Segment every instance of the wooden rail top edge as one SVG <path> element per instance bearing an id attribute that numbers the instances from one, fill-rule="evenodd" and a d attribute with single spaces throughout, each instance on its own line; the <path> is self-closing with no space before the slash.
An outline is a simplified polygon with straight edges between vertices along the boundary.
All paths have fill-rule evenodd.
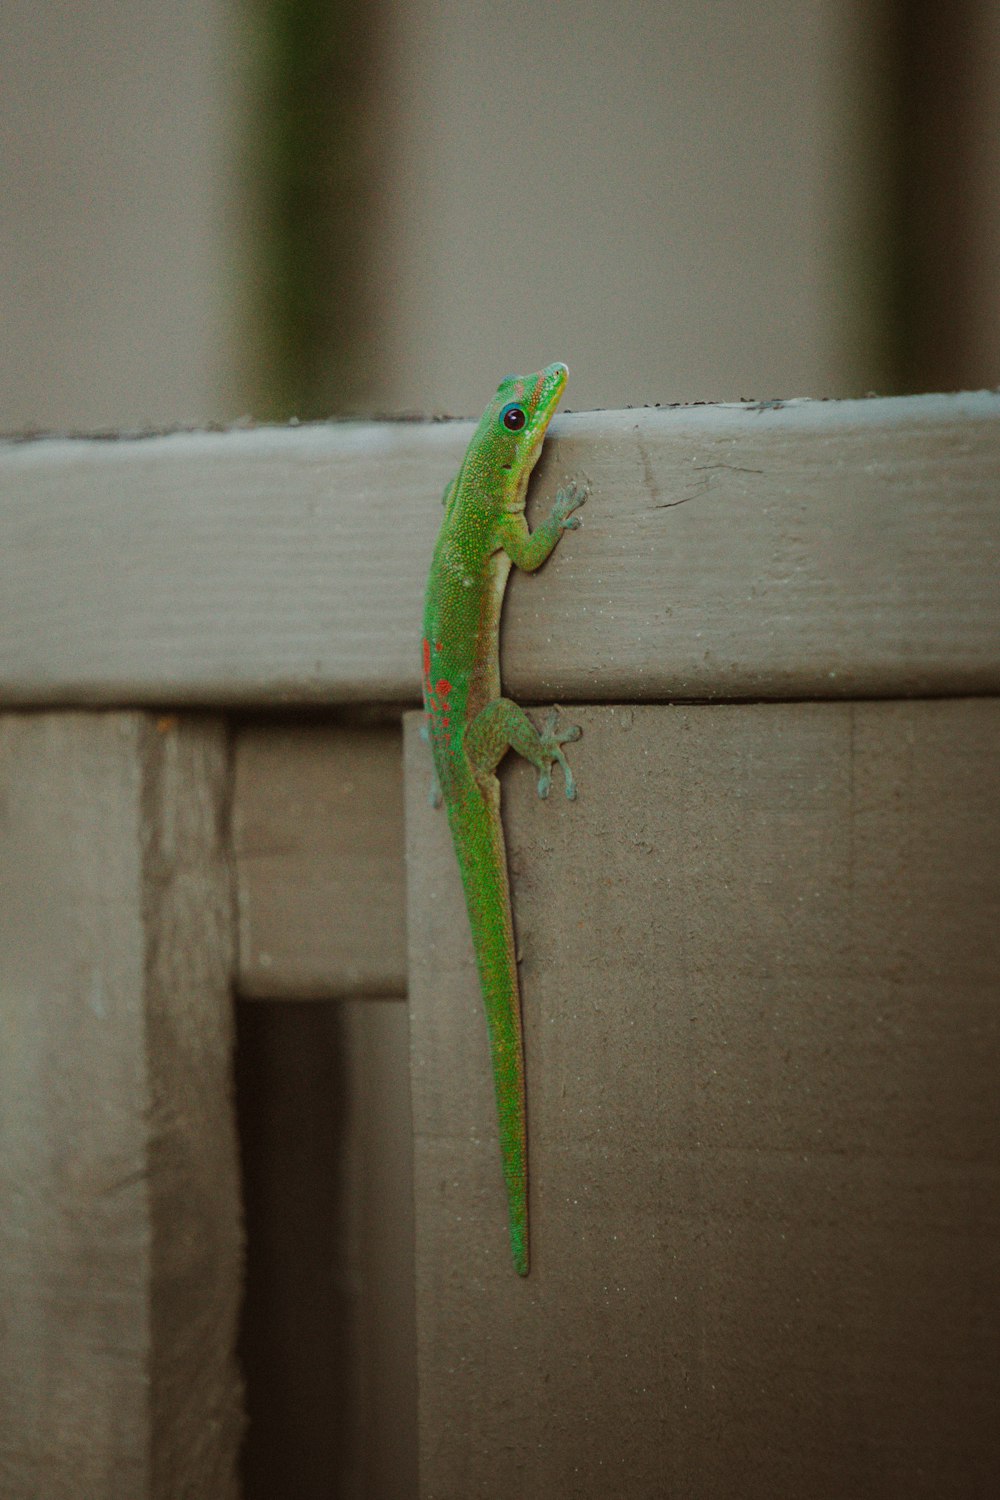
<path id="1" fill-rule="evenodd" d="M 106 451 L 119 450 L 128 456 L 132 444 L 217 445 L 287 442 L 295 448 L 311 441 L 347 446 L 378 434 L 453 433 L 464 426 L 470 429 L 478 416 L 392 414 L 299 422 L 271 423 L 242 419 L 202 426 L 183 424 L 161 428 L 84 431 L 34 431 L 0 433 L 0 461 L 13 452 L 51 457 L 58 448 L 68 457 L 83 444 Z M 725 402 L 704 401 L 644 404 L 622 409 L 566 410 L 556 418 L 550 433 L 556 435 L 567 420 L 625 425 L 639 413 L 676 422 L 704 426 L 720 423 L 728 426 L 744 417 L 754 419 L 764 415 L 797 425 L 816 425 L 901 422 L 959 416 L 988 417 L 1000 416 L 1000 387 L 990 389 L 885 397 L 871 394 L 860 397 L 830 398 L 795 397 Z"/>

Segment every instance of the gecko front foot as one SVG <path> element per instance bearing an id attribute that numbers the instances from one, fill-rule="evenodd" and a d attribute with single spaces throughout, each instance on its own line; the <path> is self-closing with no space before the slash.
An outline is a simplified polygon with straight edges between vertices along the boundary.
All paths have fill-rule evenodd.
<path id="1" fill-rule="evenodd" d="M 538 797 L 547 798 L 551 787 L 552 764 L 558 762 L 563 772 L 566 797 L 573 800 L 576 796 L 576 788 L 573 776 L 561 746 L 579 739 L 581 732 L 580 726 L 573 724 L 560 725 L 557 711 L 554 707 L 547 716 L 540 737 L 540 748 L 547 761 L 539 774 Z"/>
<path id="2" fill-rule="evenodd" d="M 561 530 L 578 528 L 581 523 L 580 517 L 573 514 L 585 501 L 589 493 L 589 484 L 581 481 L 572 481 L 568 486 L 558 489 L 552 511 L 552 519 L 556 521 Z"/>

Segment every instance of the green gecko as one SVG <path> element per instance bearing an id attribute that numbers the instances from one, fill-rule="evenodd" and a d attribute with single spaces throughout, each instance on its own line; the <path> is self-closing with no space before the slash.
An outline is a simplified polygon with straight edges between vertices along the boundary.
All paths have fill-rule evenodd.
<path id="1" fill-rule="evenodd" d="M 567 798 L 575 797 L 575 786 L 561 746 L 579 737 L 579 727 L 560 724 L 553 708 L 540 735 L 522 708 L 500 694 L 499 623 L 504 591 L 512 563 L 529 572 L 540 567 L 565 531 L 580 525 L 573 512 L 586 500 L 586 486 L 572 484 L 558 492 L 550 516 L 530 533 L 524 515 L 528 481 L 567 381 L 567 366 L 556 362 L 534 375 L 505 377 L 476 428 L 459 472 L 444 493 L 444 514 L 426 588 L 423 648 L 423 692 L 437 784 L 445 805 L 464 888 L 489 1035 L 514 1265 L 520 1276 L 528 1274 L 527 1169 L 524 1069 L 521 1010 L 497 766 L 510 747 L 539 769 L 538 795 L 548 796 L 553 763 L 561 765 Z"/>

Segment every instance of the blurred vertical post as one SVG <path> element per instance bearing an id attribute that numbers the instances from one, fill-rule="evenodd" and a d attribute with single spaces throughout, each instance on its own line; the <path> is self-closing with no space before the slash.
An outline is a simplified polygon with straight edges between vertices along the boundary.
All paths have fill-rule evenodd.
<path id="1" fill-rule="evenodd" d="M 247 235 L 243 250 L 245 297 L 243 332 L 244 378 L 256 417 L 317 419 L 369 407 L 379 366 L 381 304 L 371 267 L 371 248 L 376 229 L 380 176 L 378 161 L 382 116 L 376 105 L 382 4 L 355 6 L 336 0 L 260 0 L 255 8 L 246 103 Z"/>
<path id="2" fill-rule="evenodd" d="M 893 308 L 898 327 L 901 389 L 907 391 L 991 388 L 1000 380 L 1000 93 L 1000 9 L 993 0 L 958 0 L 946 7 L 929 0 L 896 0 L 888 6 L 895 68 L 887 82 L 896 114 L 894 232 L 895 295 Z"/>

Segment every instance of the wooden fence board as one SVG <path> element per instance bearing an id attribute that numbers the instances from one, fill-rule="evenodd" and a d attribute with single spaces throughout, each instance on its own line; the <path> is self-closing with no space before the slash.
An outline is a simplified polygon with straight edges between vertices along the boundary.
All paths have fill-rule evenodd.
<path id="1" fill-rule="evenodd" d="M 422 796 L 426 751 L 409 720 L 407 794 L 412 1030 L 416 1173 L 421 1492 L 430 1498 L 649 1495 L 903 1497 L 990 1493 L 1000 1470 L 1000 1371 L 992 1349 L 1000 1315 L 1000 902 L 1000 800 L 997 796 L 998 701 L 576 708 L 584 733 L 572 750 L 580 801 L 536 800 L 533 771 L 521 762 L 503 772 L 527 1042 L 532 1274 L 520 1281 L 510 1264 L 485 1029 L 446 820 Z"/>
<path id="2" fill-rule="evenodd" d="M 505 680 L 516 697 L 590 700 L 885 696 L 996 691 L 1000 682 L 1000 606 L 996 580 L 1000 533 L 1000 393 L 581 413 L 556 418 L 534 486 L 536 516 L 565 474 L 585 475 L 593 485 L 583 524 L 538 576 L 513 578 L 505 622 Z M 118 440 L 44 441 L 0 444 L 0 691 L 8 703 L 298 704 L 373 701 L 417 701 L 421 596 L 446 481 L 455 470 L 471 430 L 468 423 L 350 424 Z"/>
<path id="3" fill-rule="evenodd" d="M 236 1147 L 229 1094 L 232 919 L 225 831 L 228 767 L 225 735 L 219 722 L 155 720 L 145 714 L 0 715 L 0 828 L 0 1202 L 0 1306 L 4 1327 L 0 1356 L 0 1491 L 13 1496 L 101 1497 L 234 1496 L 241 1405 L 234 1357 L 241 1253 Z"/>
<path id="4" fill-rule="evenodd" d="M 406 991 L 405 917 L 401 738 L 398 728 L 275 726 L 244 730 L 236 738 L 233 828 L 240 925 L 239 991 L 245 997 L 305 999 L 404 996 Z"/>

